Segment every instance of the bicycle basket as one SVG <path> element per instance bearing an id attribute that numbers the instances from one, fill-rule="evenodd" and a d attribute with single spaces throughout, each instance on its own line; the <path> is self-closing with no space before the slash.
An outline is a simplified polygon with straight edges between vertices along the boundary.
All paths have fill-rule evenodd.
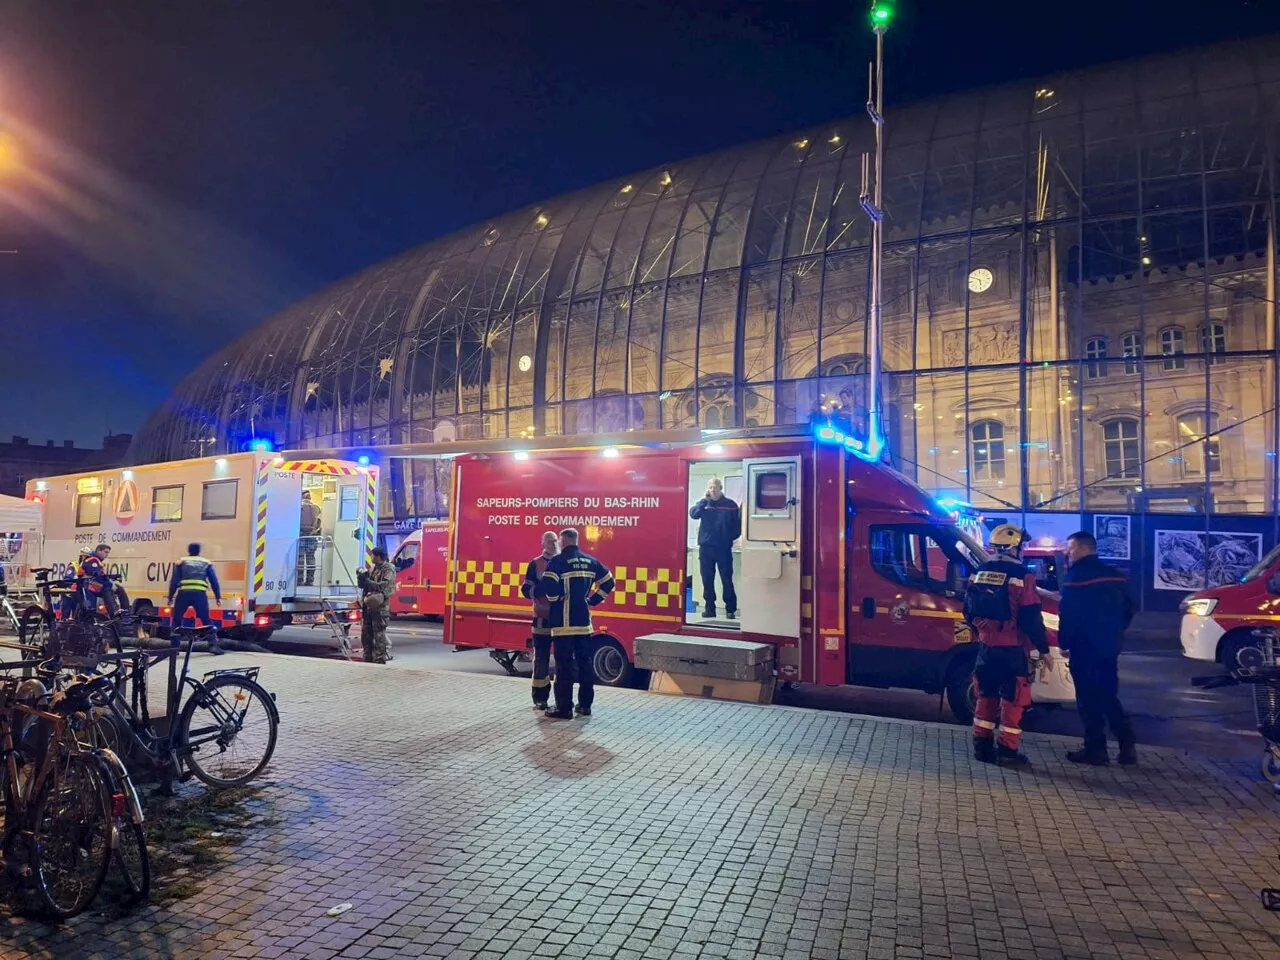
<path id="1" fill-rule="evenodd" d="M 106 648 L 107 642 L 104 630 L 96 625 L 70 621 L 59 621 L 53 626 L 48 643 L 49 658 L 57 658 L 63 666 L 82 669 L 92 669 L 96 667 Z"/>

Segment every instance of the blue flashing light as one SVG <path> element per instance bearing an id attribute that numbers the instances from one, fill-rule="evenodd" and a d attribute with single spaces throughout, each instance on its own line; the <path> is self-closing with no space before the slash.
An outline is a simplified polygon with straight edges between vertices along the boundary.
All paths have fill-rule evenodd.
<path id="1" fill-rule="evenodd" d="M 834 441 L 838 434 L 832 427 L 822 427 L 817 431 L 817 435 L 820 440 Z"/>
<path id="2" fill-rule="evenodd" d="M 368 454 L 362 454 L 357 457 L 357 461 L 358 465 L 363 466 L 368 466 L 370 463 L 370 458 Z"/>
<path id="3" fill-rule="evenodd" d="M 254 452 L 274 452 L 274 443 L 268 438 L 261 437 L 250 440 L 249 449 Z"/>

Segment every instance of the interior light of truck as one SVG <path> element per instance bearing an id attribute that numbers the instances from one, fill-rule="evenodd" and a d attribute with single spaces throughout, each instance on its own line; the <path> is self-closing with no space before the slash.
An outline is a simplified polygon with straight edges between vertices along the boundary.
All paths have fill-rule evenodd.
<path id="1" fill-rule="evenodd" d="M 619 455 L 619 450 L 615 447 L 607 447 L 602 450 L 602 456 L 606 458 L 617 458 Z"/>
<path id="2" fill-rule="evenodd" d="M 1218 603 L 1217 598 L 1200 598 L 1185 600 L 1181 605 L 1184 613 L 1205 617 L 1212 615 Z"/>
<path id="3" fill-rule="evenodd" d="M 217 458 L 215 461 L 215 466 L 219 468 L 224 468 L 228 462 L 226 458 Z"/>

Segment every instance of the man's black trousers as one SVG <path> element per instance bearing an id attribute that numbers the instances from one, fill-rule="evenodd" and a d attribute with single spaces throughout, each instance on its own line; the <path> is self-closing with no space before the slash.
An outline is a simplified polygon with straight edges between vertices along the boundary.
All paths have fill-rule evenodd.
<path id="1" fill-rule="evenodd" d="M 1085 657 L 1072 653 L 1069 664 L 1074 683 L 1078 710 L 1084 726 L 1084 749 L 1101 753 L 1106 751 L 1106 726 L 1110 726 L 1121 747 L 1132 745 L 1134 741 L 1132 730 L 1118 698 L 1118 664 L 1116 658 Z"/>
<path id="2" fill-rule="evenodd" d="M 594 674 L 592 660 L 594 645 L 592 636 L 560 636 L 552 639 L 556 666 L 554 684 L 556 710 L 569 711 L 574 707 L 573 688 L 575 680 L 578 684 L 578 706 L 589 709 L 594 701 Z"/>

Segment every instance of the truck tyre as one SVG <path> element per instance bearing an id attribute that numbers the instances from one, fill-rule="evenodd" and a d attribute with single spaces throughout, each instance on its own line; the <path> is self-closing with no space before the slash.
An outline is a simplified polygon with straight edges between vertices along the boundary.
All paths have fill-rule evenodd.
<path id="1" fill-rule="evenodd" d="M 1239 655 L 1242 649 L 1253 646 L 1261 652 L 1262 646 L 1261 641 L 1253 636 L 1252 630 L 1236 630 L 1226 635 L 1221 641 L 1219 651 L 1219 661 L 1227 669 L 1228 673 L 1235 674 L 1239 669 Z"/>
<path id="2" fill-rule="evenodd" d="M 946 682 L 946 692 L 948 704 L 957 721 L 964 725 L 972 725 L 977 696 L 977 689 L 973 674 L 977 654 L 963 654 L 954 659 L 948 670 Z"/>
<path id="3" fill-rule="evenodd" d="M 605 636 L 596 644 L 592 657 L 592 664 L 597 683 L 608 686 L 617 687 L 627 686 L 632 676 L 634 669 L 621 645 L 614 639 Z"/>

